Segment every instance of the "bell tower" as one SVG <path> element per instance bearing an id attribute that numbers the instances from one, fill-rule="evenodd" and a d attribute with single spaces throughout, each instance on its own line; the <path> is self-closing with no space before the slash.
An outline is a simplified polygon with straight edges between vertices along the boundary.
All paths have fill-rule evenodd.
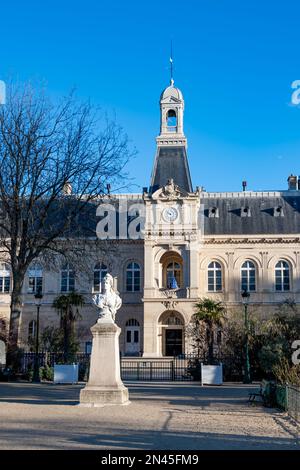
<path id="1" fill-rule="evenodd" d="M 181 91 L 177 88 L 174 87 L 174 82 L 172 78 L 170 86 L 165 89 L 161 95 L 160 100 L 160 109 L 161 113 L 160 128 L 160 134 L 156 141 L 159 143 L 161 137 L 170 139 L 174 139 L 180 138 L 180 142 L 184 138 L 183 127 L 184 100 Z"/>
<path id="2" fill-rule="evenodd" d="M 160 97 L 160 134 L 156 139 L 157 147 L 156 154 L 151 181 L 151 192 L 155 191 L 161 187 L 167 184 L 168 180 L 173 179 L 174 183 L 187 192 L 193 192 L 187 157 L 187 141 L 183 129 L 184 101 L 182 93 L 178 88 L 174 86 L 174 81 L 171 74 L 170 85 L 163 91 Z"/>

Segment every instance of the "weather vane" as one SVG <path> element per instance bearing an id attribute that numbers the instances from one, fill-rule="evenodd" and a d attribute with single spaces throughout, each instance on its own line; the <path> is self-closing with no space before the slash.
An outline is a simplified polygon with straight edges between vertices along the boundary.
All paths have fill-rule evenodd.
<path id="1" fill-rule="evenodd" d="M 172 86 L 174 85 L 173 72 L 173 48 L 172 41 L 171 39 L 171 43 L 170 60 L 170 85 Z"/>

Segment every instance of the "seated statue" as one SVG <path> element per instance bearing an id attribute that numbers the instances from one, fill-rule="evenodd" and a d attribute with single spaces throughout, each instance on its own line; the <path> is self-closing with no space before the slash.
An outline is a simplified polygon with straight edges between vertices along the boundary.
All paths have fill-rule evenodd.
<path id="1" fill-rule="evenodd" d="M 113 287 L 113 278 L 110 274 L 106 274 L 103 280 L 103 293 L 99 293 L 93 296 L 93 302 L 98 309 L 99 307 L 99 313 L 98 322 L 115 322 L 115 318 L 117 310 L 119 310 L 122 304 L 122 301 L 120 297 Z"/>

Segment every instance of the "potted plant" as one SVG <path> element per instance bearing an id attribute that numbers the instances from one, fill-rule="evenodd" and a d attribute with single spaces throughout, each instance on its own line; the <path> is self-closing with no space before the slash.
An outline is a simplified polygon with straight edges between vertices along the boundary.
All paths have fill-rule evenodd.
<path id="1" fill-rule="evenodd" d="M 194 322 L 199 329 L 202 325 L 205 326 L 208 348 L 208 365 L 201 364 L 201 383 L 206 384 L 221 385 L 223 382 L 223 375 L 222 364 L 215 365 L 214 349 L 215 337 L 215 331 L 222 326 L 226 311 L 225 306 L 220 302 L 207 298 L 202 298 L 195 304 L 196 310 L 194 316 Z"/>
<path id="2" fill-rule="evenodd" d="M 81 318 L 78 308 L 84 306 L 84 297 L 80 294 L 76 292 L 72 292 L 60 295 L 53 301 L 53 308 L 55 308 L 60 316 L 62 335 L 62 341 L 63 359 L 62 364 L 54 364 L 54 383 L 74 383 L 78 382 L 78 364 L 76 364 L 76 354 L 78 351 L 78 341 L 76 340 L 75 327 L 76 321 Z"/>

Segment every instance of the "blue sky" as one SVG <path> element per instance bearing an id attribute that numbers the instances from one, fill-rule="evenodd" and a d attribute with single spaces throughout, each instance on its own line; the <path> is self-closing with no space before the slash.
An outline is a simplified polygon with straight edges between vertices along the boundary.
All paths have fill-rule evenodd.
<path id="1" fill-rule="evenodd" d="M 125 129 L 139 153 L 128 167 L 135 184 L 133 192 L 149 184 L 155 151 L 155 138 L 159 130 L 159 95 L 169 81 L 169 51 L 171 37 L 174 45 L 174 83 L 182 90 L 185 100 L 185 133 L 188 139 L 188 152 L 193 184 L 203 186 L 209 191 L 239 191 L 243 179 L 248 180 L 248 190 L 287 189 L 286 179 L 291 172 L 300 174 L 300 107 L 291 106 L 291 83 L 300 78 L 299 30 L 300 4 L 297 0 L 284 1 L 254 0 L 196 0 L 106 1 L 18 1 L 1 3 L 0 18 L 0 80 L 11 76 L 24 80 L 32 78 L 46 80 L 50 94 L 57 95 L 65 94 L 75 85 L 80 99 L 90 97 L 92 101 L 111 113 L 115 112 L 119 122 Z"/>

